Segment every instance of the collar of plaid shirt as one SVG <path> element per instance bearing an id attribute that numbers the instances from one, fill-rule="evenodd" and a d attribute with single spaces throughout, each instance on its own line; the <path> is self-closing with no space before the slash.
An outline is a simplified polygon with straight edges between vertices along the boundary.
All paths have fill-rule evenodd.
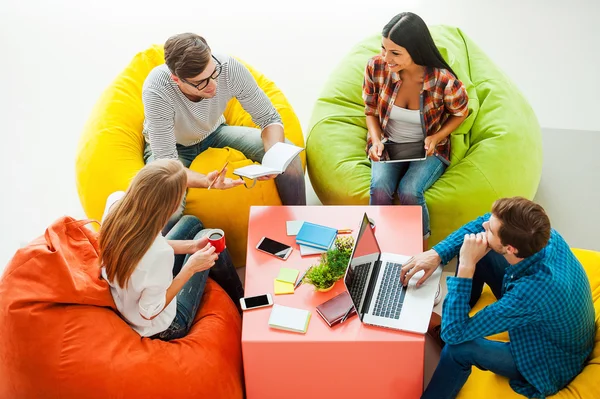
<path id="1" fill-rule="evenodd" d="M 436 87 L 437 83 L 437 79 L 434 68 L 426 67 L 424 68 L 424 72 L 423 91 L 434 91 Z M 399 72 L 391 72 L 390 75 L 392 81 L 394 85 L 401 80 Z M 395 95 L 392 95 L 394 101 L 395 99 Z"/>

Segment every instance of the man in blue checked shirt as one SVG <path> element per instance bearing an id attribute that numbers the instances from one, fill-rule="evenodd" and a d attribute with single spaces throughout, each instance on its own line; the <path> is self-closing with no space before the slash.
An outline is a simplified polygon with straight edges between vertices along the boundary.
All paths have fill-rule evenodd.
<path id="1" fill-rule="evenodd" d="M 524 198 L 503 198 L 495 202 L 491 212 L 465 225 L 428 251 L 414 257 L 402 268 L 401 279 L 405 285 L 417 271 L 424 270 L 424 275 L 417 283 L 417 287 L 426 280 L 440 263 L 445 264 L 459 254 L 457 276 L 447 278 L 448 292 L 443 307 L 441 327 L 441 336 L 445 343 L 438 366 L 422 398 L 455 398 L 465 383 L 473 366 L 507 377 L 513 390 L 528 397 L 542 397 L 554 394 L 570 382 L 582 369 L 593 347 L 595 330 L 595 317 L 589 282 L 583 268 L 559 233 L 551 228 L 549 219 L 542 207 Z M 498 300 L 471 317 L 467 314 L 480 297 L 484 283 L 490 287 Z M 485 337 L 508 330 L 510 343 L 488 341 Z"/>

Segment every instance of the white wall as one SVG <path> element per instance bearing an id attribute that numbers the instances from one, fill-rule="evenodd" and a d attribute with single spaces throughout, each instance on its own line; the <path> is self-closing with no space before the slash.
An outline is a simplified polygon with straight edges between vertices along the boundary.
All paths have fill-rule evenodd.
<path id="1" fill-rule="evenodd" d="M 0 163 L 0 221 L 0 265 L 4 265 L 19 244 L 42 233 L 45 226 L 63 213 L 83 217 L 74 184 L 74 154 L 79 135 L 91 108 L 102 91 L 137 52 L 154 43 L 162 43 L 170 35 L 185 31 L 194 31 L 205 36 L 212 47 L 241 57 L 273 79 L 285 92 L 306 128 L 314 100 L 322 85 L 342 57 L 357 41 L 380 30 L 394 14 L 406 10 L 420 14 L 428 24 L 444 23 L 462 27 L 516 82 L 531 102 L 543 127 L 589 130 L 600 130 L 598 119 L 600 80 L 594 77 L 600 62 L 598 49 L 600 5 L 594 0 L 503 1 L 429 0 L 358 2 L 323 0 L 319 2 L 275 1 L 198 1 L 34 0 L 21 2 L 2 0 L 0 7 L 1 90 L 0 105 L 2 136 Z"/>

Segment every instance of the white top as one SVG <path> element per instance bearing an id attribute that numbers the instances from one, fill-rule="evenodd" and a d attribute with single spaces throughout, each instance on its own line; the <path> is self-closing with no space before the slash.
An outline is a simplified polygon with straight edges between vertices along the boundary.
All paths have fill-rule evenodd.
<path id="1" fill-rule="evenodd" d="M 143 126 L 143 133 L 150 146 L 155 159 L 169 158 L 177 159 L 178 155 L 176 145 L 190 146 L 199 143 L 226 121 L 223 114 L 229 101 L 233 98 L 237 99 L 245 110 L 250 114 L 254 123 L 263 129 L 272 124 L 282 125 L 281 117 L 267 96 L 244 65 L 230 56 L 213 54 L 221 64 L 222 72 L 216 80 L 217 87 L 215 96 L 195 102 L 188 99 L 171 78 L 171 72 L 165 64 L 155 67 L 150 73 L 143 84 L 142 95 L 145 118 Z"/>
<path id="2" fill-rule="evenodd" d="M 422 128 L 420 112 L 419 110 L 411 110 L 393 105 L 388 122 L 386 126 L 386 130 L 389 140 L 396 143 L 418 142 L 424 140 L 424 133 Z"/>
<path id="3" fill-rule="evenodd" d="M 119 312 L 132 328 L 142 336 L 147 337 L 166 330 L 175 318 L 177 302 L 175 297 L 165 309 L 166 291 L 173 281 L 172 272 L 174 261 L 174 250 L 160 233 L 151 246 L 141 259 L 131 276 L 126 288 L 122 288 L 115 282 L 108 281 L 105 268 L 102 266 L 102 277 L 109 282 L 112 296 Z M 107 215 L 111 206 L 125 195 L 123 191 L 113 193 L 108 197 L 103 218 Z M 148 319 L 158 314 L 153 320 L 145 320 L 142 315 Z"/>

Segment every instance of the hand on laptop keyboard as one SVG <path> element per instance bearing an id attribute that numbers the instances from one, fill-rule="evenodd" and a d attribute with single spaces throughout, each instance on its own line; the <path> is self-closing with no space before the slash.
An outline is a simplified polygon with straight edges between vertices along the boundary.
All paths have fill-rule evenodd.
<path id="1" fill-rule="evenodd" d="M 432 249 L 420 254 L 415 255 L 403 265 L 400 275 L 400 280 L 403 285 L 407 286 L 412 277 L 419 271 L 424 271 L 424 275 L 417 281 L 416 286 L 418 287 L 424 283 L 434 272 L 441 262 L 441 259 L 435 250 Z"/>

